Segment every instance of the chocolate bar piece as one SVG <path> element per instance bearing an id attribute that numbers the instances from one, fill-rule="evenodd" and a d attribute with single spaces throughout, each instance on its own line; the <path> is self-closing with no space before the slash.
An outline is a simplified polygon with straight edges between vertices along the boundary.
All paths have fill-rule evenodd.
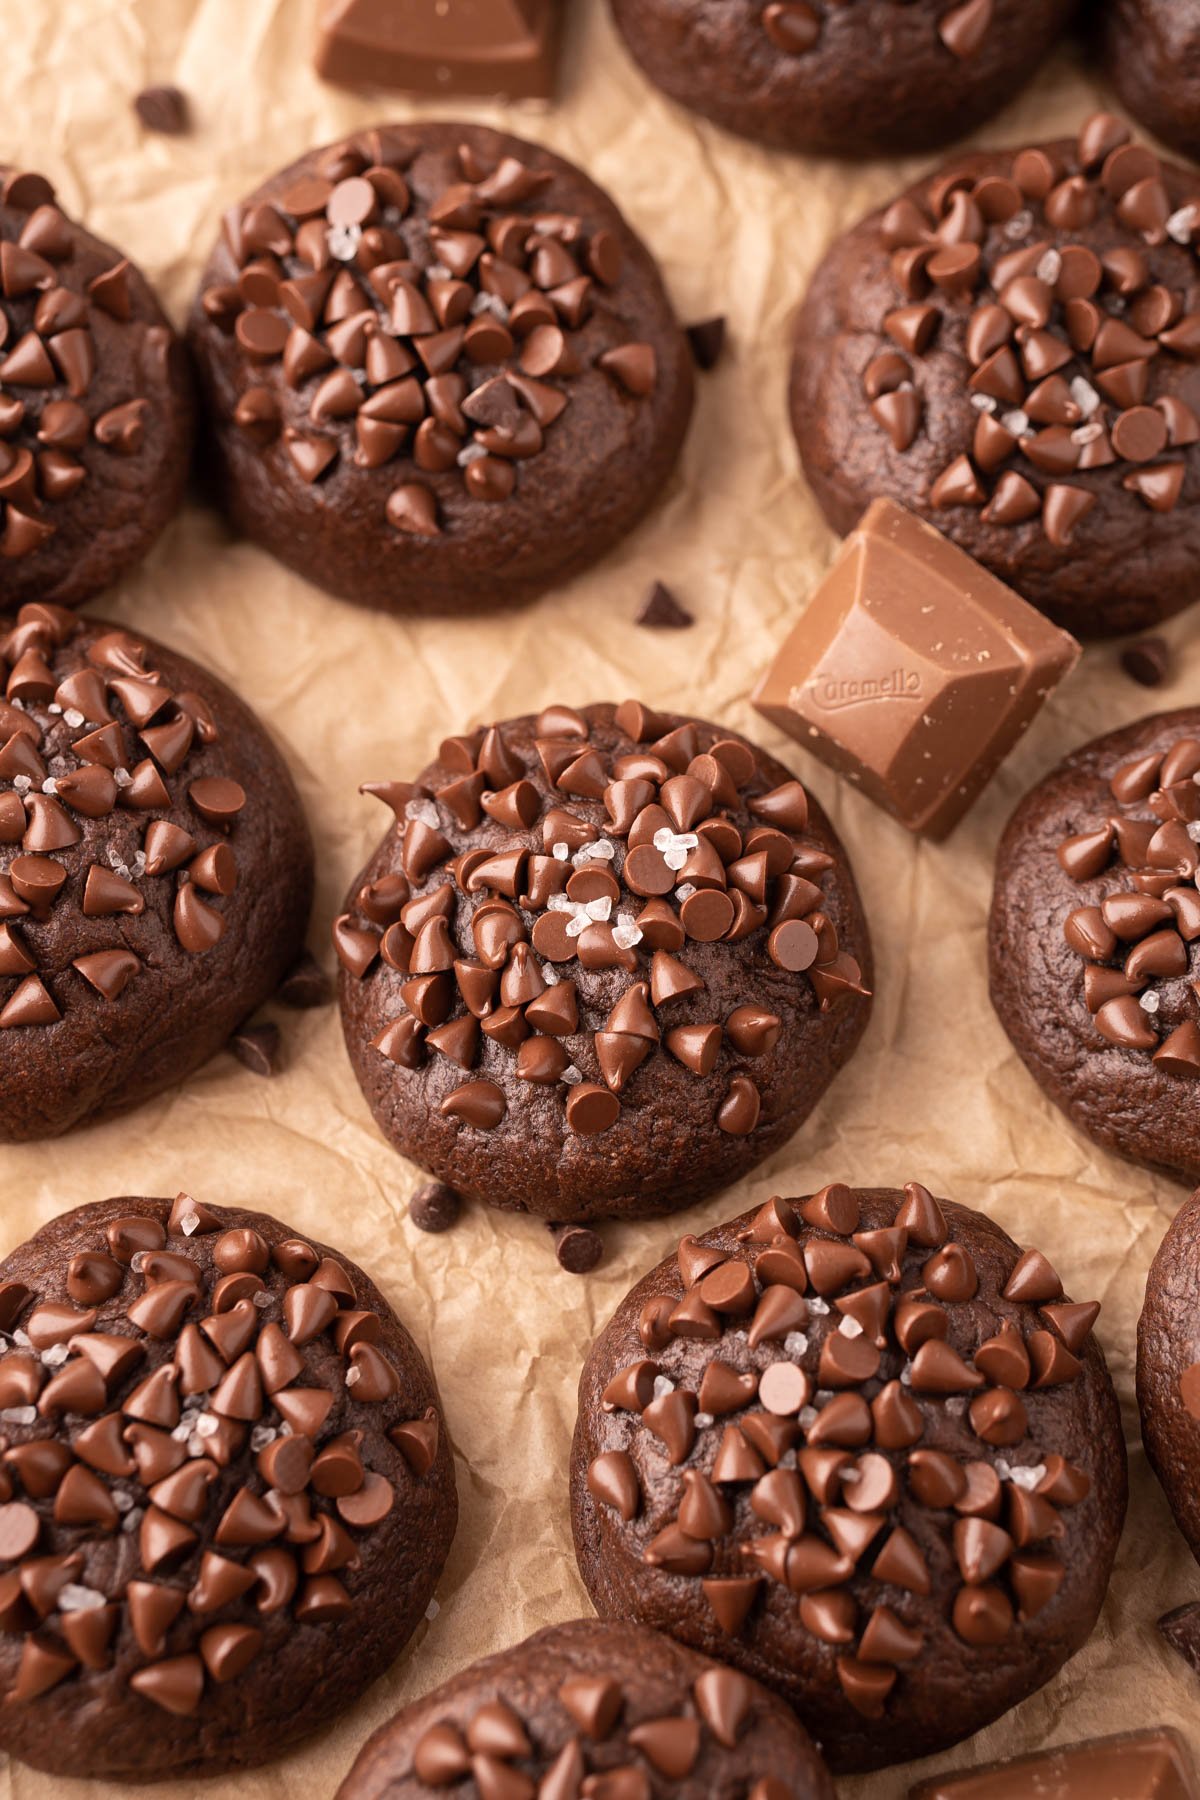
<path id="1" fill-rule="evenodd" d="M 552 97 L 564 6 L 561 0 L 324 0 L 319 16 L 316 68 L 326 80 L 350 87 L 399 89 L 426 95 L 469 95 L 511 98 Z"/>
<path id="2" fill-rule="evenodd" d="M 759 712 L 841 773 L 912 831 L 939 840 L 959 821 L 1081 653 L 1079 645 L 938 532 L 889 499 L 874 501 L 851 535 L 753 695 Z"/>
<path id="3" fill-rule="evenodd" d="M 1170 1727 L 1157 1727 L 1041 1751 L 1035 1754 L 930 1779 L 910 1789 L 909 1800 L 1034 1800 L 1125 1800 L 1196 1800 L 1200 1792 L 1183 1738 Z"/>

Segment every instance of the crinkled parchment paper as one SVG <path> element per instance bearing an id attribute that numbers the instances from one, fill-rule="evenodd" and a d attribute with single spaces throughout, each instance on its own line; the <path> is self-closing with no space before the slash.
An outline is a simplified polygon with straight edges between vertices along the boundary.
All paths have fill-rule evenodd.
<path id="1" fill-rule="evenodd" d="M 287 748 L 316 832 L 319 884 L 311 942 L 328 965 L 328 920 L 387 819 L 359 781 L 415 773 L 445 733 L 542 705 L 631 696 L 704 714 L 758 737 L 811 783 L 847 840 L 875 934 L 880 989 L 867 1039 L 799 1137 L 750 1180 L 678 1218 L 607 1231 L 604 1265 L 585 1280 L 559 1271 L 544 1224 L 477 1211 L 440 1239 L 421 1235 L 405 1219 L 417 1174 L 380 1141 L 347 1065 L 336 1010 L 284 1014 L 285 1069 L 261 1081 L 227 1056 L 133 1116 L 50 1143 L 0 1150 L 3 1249 L 67 1206 L 111 1194 L 192 1192 L 205 1201 L 260 1206 L 341 1246 L 372 1271 L 434 1364 L 457 1452 L 462 1522 L 432 1618 L 397 1665 L 328 1733 L 264 1771 L 219 1784 L 232 1797 L 329 1794 L 375 1725 L 474 1657 L 590 1609 L 571 1552 L 565 1472 L 579 1366 L 590 1340 L 628 1286 L 677 1240 L 772 1194 L 809 1191 L 830 1178 L 872 1185 L 919 1178 L 939 1193 L 988 1210 L 1019 1240 L 1044 1247 L 1075 1296 L 1104 1302 L 1098 1330 L 1123 1397 L 1131 1453 L 1132 1506 L 1115 1580 L 1093 1640 L 1053 1683 L 940 1766 L 1163 1719 L 1199 1741 L 1196 1680 L 1157 1639 L 1155 1616 L 1200 1591 L 1200 1581 L 1140 1451 L 1133 1391 L 1134 1330 L 1147 1266 L 1183 1190 L 1096 1152 L 1045 1101 L 1010 1049 L 987 1001 L 984 938 L 994 848 L 1009 810 L 1026 787 L 1081 739 L 1197 695 L 1200 665 L 1195 613 L 1167 628 L 1176 654 L 1172 683 L 1150 696 L 1121 674 L 1113 647 L 1092 648 L 962 827 L 942 846 L 921 845 L 757 719 L 746 697 L 835 548 L 799 475 L 784 403 L 789 316 L 819 255 L 840 228 L 913 177 L 921 163 L 848 167 L 761 152 L 692 119 L 652 93 L 616 43 L 602 0 L 568 0 L 572 13 L 562 104 L 547 110 L 480 108 L 471 115 L 552 144 L 609 188 L 658 256 L 683 320 L 728 314 L 732 346 L 715 373 L 703 377 L 684 461 L 654 516 L 596 570 L 523 612 L 489 621 L 405 624 L 334 602 L 230 535 L 210 511 L 191 503 L 142 570 L 95 608 L 200 658 L 239 688 Z M 180 320 L 223 208 L 305 148 L 412 107 L 322 88 L 309 68 L 313 0 L 5 0 L 0 82 L 0 159 L 46 170 L 68 208 L 139 261 Z M 1070 132 L 1103 94 L 1074 53 L 1064 52 L 980 138 L 991 145 Z M 169 80 L 188 92 L 195 128 L 183 139 L 145 134 L 130 105 L 141 86 Z M 631 623 L 643 590 L 655 577 L 669 582 L 698 616 L 692 630 L 656 634 Z M 4 1789 L 21 1800 L 49 1800 L 60 1784 L 13 1766 Z M 900 1795 L 907 1778 L 894 1771 L 844 1784 L 854 1800 Z"/>

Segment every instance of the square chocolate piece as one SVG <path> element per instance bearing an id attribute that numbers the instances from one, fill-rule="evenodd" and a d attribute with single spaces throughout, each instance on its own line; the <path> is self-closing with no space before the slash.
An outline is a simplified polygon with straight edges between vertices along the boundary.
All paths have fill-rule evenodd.
<path id="1" fill-rule="evenodd" d="M 940 533 L 889 499 L 875 500 L 848 539 L 752 697 L 758 711 L 843 775 L 915 833 L 939 840 L 959 821 L 1037 714 L 1050 691 L 1075 666 L 1081 647 Z"/>
<path id="2" fill-rule="evenodd" d="M 462 95 L 516 98 L 549 98 L 553 96 L 564 0 L 324 0 L 319 13 L 316 67 L 322 78 L 349 87 L 398 89 L 427 96 Z"/>
<path id="3" fill-rule="evenodd" d="M 1035 1800 L 1199 1800 L 1191 1759 L 1181 1736 L 1170 1727 L 1157 1727 L 1055 1748 L 974 1769 L 960 1771 L 923 1781 L 910 1790 L 909 1800 Z"/>

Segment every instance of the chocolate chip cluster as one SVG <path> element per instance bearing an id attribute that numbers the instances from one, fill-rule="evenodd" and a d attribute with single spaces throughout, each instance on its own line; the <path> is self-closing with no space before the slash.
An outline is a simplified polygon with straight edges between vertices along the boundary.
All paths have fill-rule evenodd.
<path id="1" fill-rule="evenodd" d="M 825 13 L 805 0 L 773 0 L 762 10 L 761 21 L 764 33 L 775 48 L 789 55 L 802 55 L 819 45 Z M 994 0 L 955 0 L 936 22 L 936 33 L 942 44 L 954 57 L 965 61 L 975 56 L 981 48 L 993 22 Z M 825 9 L 840 9 L 854 0 L 824 0 Z M 898 4 L 911 4 L 911 0 L 898 0 Z"/>
<path id="2" fill-rule="evenodd" d="M 1022 1252 L 995 1302 L 974 1312 L 980 1277 L 970 1250 L 952 1238 L 943 1210 L 924 1187 L 910 1183 L 890 1225 L 863 1229 L 858 1196 L 838 1183 L 797 1204 L 773 1198 L 749 1219 L 732 1254 L 687 1236 L 678 1247 L 679 1289 L 647 1300 L 636 1325 L 646 1355 L 616 1372 L 602 1393 L 604 1450 L 589 1459 L 585 1481 L 594 1502 L 623 1522 L 647 1567 L 696 1582 L 720 1632 L 739 1638 L 777 1586 L 796 1596 L 803 1630 L 836 1650 L 836 1678 L 849 1705 L 866 1718 L 880 1718 L 898 1681 L 922 1659 L 929 1599 L 941 1619 L 943 1598 L 958 1637 L 973 1649 L 998 1645 L 1052 1602 L 1066 1575 L 1055 1546 L 1071 1529 L 1063 1513 L 1088 1495 L 1091 1478 L 1041 1439 L 1056 1414 L 1042 1396 L 1081 1377 L 1081 1355 L 1099 1307 L 1065 1302 L 1059 1278 L 1039 1251 Z M 943 1597 L 925 1549 L 934 1532 L 947 1540 L 956 1580 Z M 673 1516 L 653 1530 L 643 1524 L 647 1482 L 655 1482 L 654 1519 L 662 1518 L 663 1462 L 674 1477 Z"/>
<path id="3" fill-rule="evenodd" d="M 156 670 L 146 645 L 127 632 L 98 627 L 54 606 L 24 605 L 0 649 L 0 911 L 0 1030 L 54 1024 L 87 989 L 114 1003 L 158 950 L 157 932 L 147 915 L 146 884 L 170 879 L 174 892 L 171 921 L 174 938 L 186 953 L 202 956 L 219 942 L 226 926 L 220 902 L 237 886 L 236 823 L 247 797 L 239 783 L 215 773 L 188 773 L 188 760 L 221 741 L 209 704 L 195 691 L 175 692 Z M 89 945 L 64 968 L 40 961 L 41 929 L 66 908 L 82 919 L 80 938 Z"/>
<path id="4" fill-rule="evenodd" d="M 23 1641 L 9 1706 L 35 1699 L 65 1681 L 118 1667 L 129 1688 L 157 1707 L 185 1717 L 200 1711 L 208 1684 L 235 1681 L 295 1623 L 333 1625 L 352 1618 L 364 1535 L 376 1529 L 403 1497 L 395 1484 L 422 1481 L 438 1454 L 438 1414 L 404 1418 L 398 1372 L 380 1346 L 385 1326 L 341 1263 L 280 1231 L 273 1240 L 180 1194 L 174 1203 L 132 1202 L 78 1237 L 79 1247 L 37 1287 L 13 1278 L 0 1285 L 0 1630 Z"/>
<path id="5" fill-rule="evenodd" d="M 869 413 L 900 453 L 917 442 L 925 417 L 921 363 L 940 349 L 966 352 L 961 380 L 976 415 L 970 451 L 953 457 L 933 482 L 929 498 L 935 508 L 977 507 L 984 523 L 1010 528 L 1033 522 L 1054 547 L 1063 549 L 1098 498 L 1097 484 L 1072 478 L 1093 471 L 1112 470 L 1104 490 L 1127 494 L 1156 513 L 1170 512 L 1181 498 L 1189 448 L 1200 439 L 1200 419 L 1180 390 L 1200 352 L 1195 246 L 1200 231 L 1200 196 L 1174 204 L 1160 159 L 1111 114 L 1088 119 L 1071 153 L 1053 145 L 1017 151 L 1007 174 L 949 170 L 931 179 L 923 199 L 901 198 L 883 214 L 879 229 L 890 258 L 899 301 L 879 322 L 893 346 L 871 359 L 862 376 Z"/>
<path id="6" fill-rule="evenodd" d="M 538 208 L 553 175 L 509 153 L 491 167 L 467 144 L 458 149 L 459 177 L 431 196 L 405 180 L 415 149 L 404 133 L 375 129 L 325 151 L 314 174 L 300 176 L 277 195 L 226 215 L 225 239 L 237 269 L 236 280 L 209 285 L 201 300 L 207 318 L 235 338 L 245 369 L 233 419 L 268 458 L 282 454 L 301 482 L 313 484 L 341 465 L 369 471 L 397 462 L 397 482 L 386 499 L 386 518 L 397 531 L 435 537 L 443 530 L 434 490 L 418 476 L 459 471 L 465 492 L 477 502 L 502 502 L 515 491 L 520 463 L 536 456 L 571 399 L 572 378 L 591 361 L 633 402 L 653 392 L 657 373 L 654 346 L 628 340 L 620 309 L 622 249 L 612 230 L 588 228 L 580 216 Z"/>
<path id="7" fill-rule="evenodd" d="M 1200 939 L 1200 894 L 1196 886 L 1200 861 L 1200 739 L 1180 735 L 1165 752 L 1148 752 L 1120 766 L 1111 778 L 1110 792 L 1118 810 L 1100 825 L 1062 841 L 1057 856 L 1064 871 L 1076 882 L 1097 884 L 1095 900 L 1072 911 L 1062 927 L 1068 945 L 1085 959 L 1083 995 L 1098 1034 L 1119 1048 L 1152 1052 L 1154 1064 L 1167 1075 L 1194 1080 L 1200 1077 L 1200 976 L 1192 948 Z M 1161 1020 L 1171 1021 L 1164 1036 Z"/>

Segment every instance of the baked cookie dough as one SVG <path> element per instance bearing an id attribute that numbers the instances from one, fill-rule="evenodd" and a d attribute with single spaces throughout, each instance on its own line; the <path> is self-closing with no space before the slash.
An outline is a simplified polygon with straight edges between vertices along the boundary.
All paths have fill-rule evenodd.
<path id="1" fill-rule="evenodd" d="M 36 173 L 0 166 L 0 613 L 33 601 L 73 607 L 116 582 L 143 558 L 181 502 L 194 430 L 192 388 L 185 355 L 142 272 L 118 251 L 63 214 L 49 181 Z"/>
<path id="2" fill-rule="evenodd" d="M 692 409 L 691 359 L 654 261 L 608 197 L 579 170 L 545 149 L 475 125 L 422 123 L 370 130 L 307 155 L 270 179 L 229 215 L 203 275 L 191 320 L 224 504 L 237 527 L 321 587 L 363 605 L 406 614 L 479 611 L 529 599 L 602 557 L 648 510 L 672 470 Z"/>
<path id="3" fill-rule="evenodd" d="M 1200 1290 L 1200 1191 L 1183 1205 L 1167 1231 L 1148 1274 L 1137 1339 L 1137 1394 L 1146 1454 L 1162 1485 L 1175 1519 L 1194 1556 L 1200 1557 L 1200 1487 L 1195 1474 L 1200 1446 L 1200 1340 L 1196 1328 Z"/>
<path id="4" fill-rule="evenodd" d="M 509 1650 L 475 1663 L 382 1726 L 365 1746 L 338 1793 L 338 1800 L 415 1800 L 469 1780 L 474 1794 L 521 1799 L 568 1800 L 582 1793 L 604 1800 L 832 1800 L 833 1785 L 811 1741 L 785 1706 L 756 1683 L 636 1624 L 583 1620 L 542 1630 Z"/>
<path id="5" fill-rule="evenodd" d="M 1148 129 L 1180 152 L 1194 159 L 1200 154 L 1200 0 L 1102 0 L 1094 15 L 1105 72 L 1124 106 Z"/>
<path id="6" fill-rule="evenodd" d="M 1088 1638 L 1103 1601 L 1126 1506 L 1126 1459 L 1116 1396 L 1091 1329 L 1099 1307 L 1070 1301 L 1042 1253 L 1019 1249 L 989 1218 L 908 1183 L 903 1191 L 830 1186 L 800 1201 L 775 1200 L 680 1246 L 629 1293 L 593 1347 L 582 1374 L 571 1468 L 572 1512 L 579 1569 L 600 1615 L 646 1623 L 767 1683 L 793 1706 L 836 1772 L 880 1767 L 935 1753 L 983 1727 L 1051 1678 Z"/>
<path id="7" fill-rule="evenodd" d="M 447 740 L 417 780 L 368 784 L 396 820 L 351 889 L 334 929 L 345 1039 L 355 1071 L 380 1128 L 398 1150 L 467 1197 L 561 1222 L 666 1213 L 742 1176 L 795 1132 L 854 1048 L 868 1020 L 871 965 L 867 930 L 848 860 L 825 815 L 787 769 L 732 731 L 628 702 L 575 709 L 560 705 Z"/>
<path id="8" fill-rule="evenodd" d="M 1200 844 L 1200 707 L 1156 715 L 1086 744 L 1052 771 L 1017 807 L 999 848 L 990 926 L 990 980 L 993 1003 L 1018 1053 L 1047 1095 L 1087 1134 L 1106 1149 L 1191 1183 L 1200 1181 L 1200 898 L 1196 883 Z"/>
<path id="9" fill-rule="evenodd" d="M 302 948 L 312 895 L 312 846 L 292 775 L 258 720 L 219 680 L 180 654 L 119 628 L 39 603 L 26 603 L 0 646 L 0 1143 L 53 1135 L 91 1116 L 128 1109 L 189 1074 L 223 1046 L 235 1028 L 272 994 Z"/>
<path id="10" fill-rule="evenodd" d="M 1042 62 L 1074 10 L 1074 0 L 772 0 L 611 0 L 614 19 L 632 55 L 652 82 L 681 104 L 735 132 L 779 149 L 861 156 L 932 148 L 971 130 L 1015 95 Z"/>
<path id="11" fill-rule="evenodd" d="M 433 1381 L 415 1345 L 371 1281 L 354 1265 L 260 1212 L 210 1206 L 182 1192 L 175 1200 L 115 1198 L 59 1215 L 0 1264 L 0 1313 L 6 1348 L 0 1360 L 0 1749 L 54 1775 L 126 1782 L 210 1776 L 266 1761 L 346 1708 L 397 1656 L 424 1616 L 453 1537 L 457 1509 L 452 1461 Z"/>
<path id="12" fill-rule="evenodd" d="M 873 499 L 885 494 L 927 519 L 1059 624 L 1081 638 L 1142 630 L 1193 601 L 1200 492 L 1200 173 L 1163 163 L 1110 114 L 1086 120 L 1076 141 L 960 155 L 839 238 L 818 270 L 797 321 L 790 393 L 792 420 L 806 476 L 833 529 L 847 533 Z"/>

